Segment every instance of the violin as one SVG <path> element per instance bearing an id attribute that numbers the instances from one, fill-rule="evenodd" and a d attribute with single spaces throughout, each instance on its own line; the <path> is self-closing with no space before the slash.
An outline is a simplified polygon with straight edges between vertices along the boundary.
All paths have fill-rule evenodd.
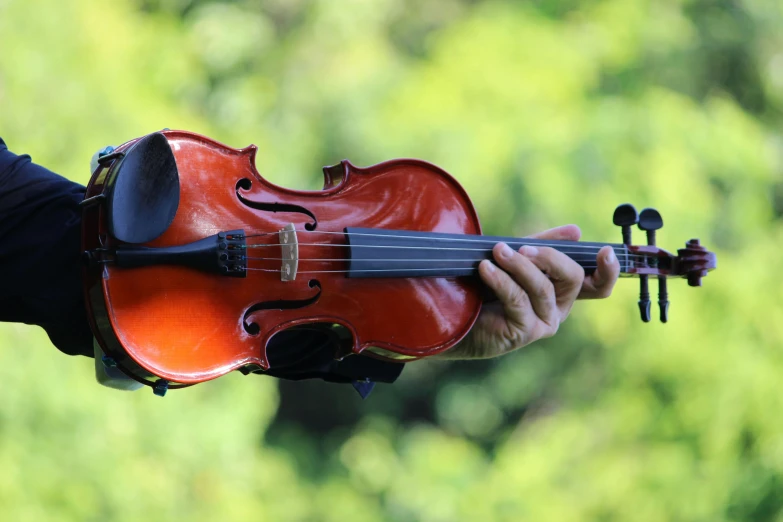
<path id="1" fill-rule="evenodd" d="M 438 354 L 456 345 L 472 327 L 482 307 L 482 289 L 476 270 L 481 260 L 493 260 L 492 247 L 501 240 L 517 250 L 524 245 L 549 246 L 566 254 L 590 273 L 596 269 L 596 253 L 608 243 L 484 236 L 469 196 L 452 176 L 428 162 L 400 158 L 362 169 L 347 161 L 325 168 L 323 191 L 298 191 L 277 186 L 264 179 L 255 168 L 256 146 L 234 149 L 203 136 L 185 131 L 164 130 L 101 151 L 82 204 L 83 287 L 92 329 L 105 354 L 104 363 L 117 366 L 129 376 L 153 387 L 156 394 L 216 378 L 232 371 L 257 372 L 271 368 L 266 348 L 272 336 L 286 329 L 312 324 L 329 325 L 350 335 L 349 347 L 335 358 L 362 353 L 390 361 L 410 361 Z M 680 277 L 695 287 L 716 265 L 716 257 L 693 238 L 674 255 L 656 246 L 656 232 L 664 223 L 655 209 L 636 210 L 627 203 L 616 208 L 612 221 L 622 229 L 623 243 L 610 244 L 619 260 L 622 275 L 641 279 L 639 308 L 642 321 L 650 321 L 649 277 L 658 278 L 660 321 L 668 319 L 667 278 Z M 631 245 L 631 229 L 634 224 L 646 232 L 647 246 Z"/>

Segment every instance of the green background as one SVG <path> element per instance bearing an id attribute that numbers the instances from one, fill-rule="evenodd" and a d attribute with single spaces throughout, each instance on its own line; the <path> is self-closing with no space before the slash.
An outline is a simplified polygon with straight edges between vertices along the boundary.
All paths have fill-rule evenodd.
<path id="1" fill-rule="evenodd" d="M 611 300 L 578 303 L 557 336 L 496 360 L 476 362 L 421 362 L 410 364 L 396 384 L 379 386 L 365 402 L 348 386 L 232 375 L 159 399 L 147 390 L 121 394 L 94 383 L 91 360 L 60 355 L 40 329 L 19 325 L 0 326 L 0 515 L 4 521 L 244 520 L 600 521 L 783 520 L 783 315 L 780 246 L 783 235 L 783 4 L 774 0 L 637 0 L 494 2 L 459 0 L 118 0 L 0 0 L 0 133 L 11 149 L 80 183 L 89 180 L 88 161 L 97 149 L 167 127 L 196 131 L 238 148 L 255 142 L 261 174 L 284 187 L 318 189 L 321 167 L 346 158 L 363 166 L 398 157 L 418 157 L 436 163 L 457 177 L 472 196 L 487 234 L 522 235 L 565 223 L 580 224 L 586 240 L 620 242 L 620 231 L 610 223 L 614 206 L 626 202 L 659 208 L 666 222 L 658 244 L 672 251 L 694 236 L 718 254 L 719 266 L 697 290 L 674 280 L 670 324 L 639 322 L 635 281 L 620 281 Z"/>

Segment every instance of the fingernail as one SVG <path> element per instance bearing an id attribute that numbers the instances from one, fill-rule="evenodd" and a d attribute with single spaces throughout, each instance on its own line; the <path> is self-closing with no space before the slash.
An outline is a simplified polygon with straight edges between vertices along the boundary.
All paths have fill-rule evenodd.
<path id="1" fill-rule="evenodd" d="M 616 257 L 613 249 L 611 249 L 609 253 L 606 257 L 606 259 L 607 263 L 612 264 L 615 262 Z"/>
<path id="2" fill-rule="evenodd" d="M 500 256 L 507 259 L 512 257 L 513 255 L 513 251 L 508 245 L 504 243 L 501 249 Z"/>
<path id="3" fill-rule="evenodd" d="M 539 250 L 535 247 L 530 245 L 524 245 L 521 250 L 523 254 L 529 257 L 532 257 L 537 255 Z"/>
<path id="4" fill-rule="evenodd" d="M 486 270 L 490 273 L 494 273 L 496 269 L 496 266 L 490 261 L 489 260 L 486 264 Z"/>

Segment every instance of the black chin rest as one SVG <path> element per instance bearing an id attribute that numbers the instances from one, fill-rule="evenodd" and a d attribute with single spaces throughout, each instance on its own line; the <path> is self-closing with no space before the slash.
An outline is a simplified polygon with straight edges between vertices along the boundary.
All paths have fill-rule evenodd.
<path id="1" fill-rule="evenodd" d="M 112 175 L 107 192 L 108 220 L 110 233 L 121 241 L 129 243 L 146 243 L 155 239 L 164 233 L 171 224 L 177 211 L 180 195 L 179 175 L 173 153 L 166 137 L 159 132 L 143 137 L 129 149 Z"/>

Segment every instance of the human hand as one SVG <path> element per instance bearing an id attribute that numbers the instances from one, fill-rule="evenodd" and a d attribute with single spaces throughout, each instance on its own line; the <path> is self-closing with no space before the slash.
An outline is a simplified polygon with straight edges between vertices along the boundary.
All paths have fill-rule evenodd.
<path id="1" fill-rule="evenodd" d="M 620 271 L 619 263 L 611 247 L 605 246 L 597 253 L 597 270 L 592 274 L 586 276 L 582 267 L 566 255 L 552 248 L 524 246 L 517 253 L 502 242 L 492 249 L 497 266 L 487 260 L 480 262 L 479 271 L 481 279 L 497 295 L 497 300 L 485 304 L 473 328 L 461 342 L 438 357 L 450 359 L 467 359 L 490 358 L 506 354 L 539 339 L 553 336 L 567 317 L 576 299 L 606 298 L 610 295 Z M 565 225 L 529 237 L 543 239 L 577 241 L 582 234 L 576 225 Z"/>

